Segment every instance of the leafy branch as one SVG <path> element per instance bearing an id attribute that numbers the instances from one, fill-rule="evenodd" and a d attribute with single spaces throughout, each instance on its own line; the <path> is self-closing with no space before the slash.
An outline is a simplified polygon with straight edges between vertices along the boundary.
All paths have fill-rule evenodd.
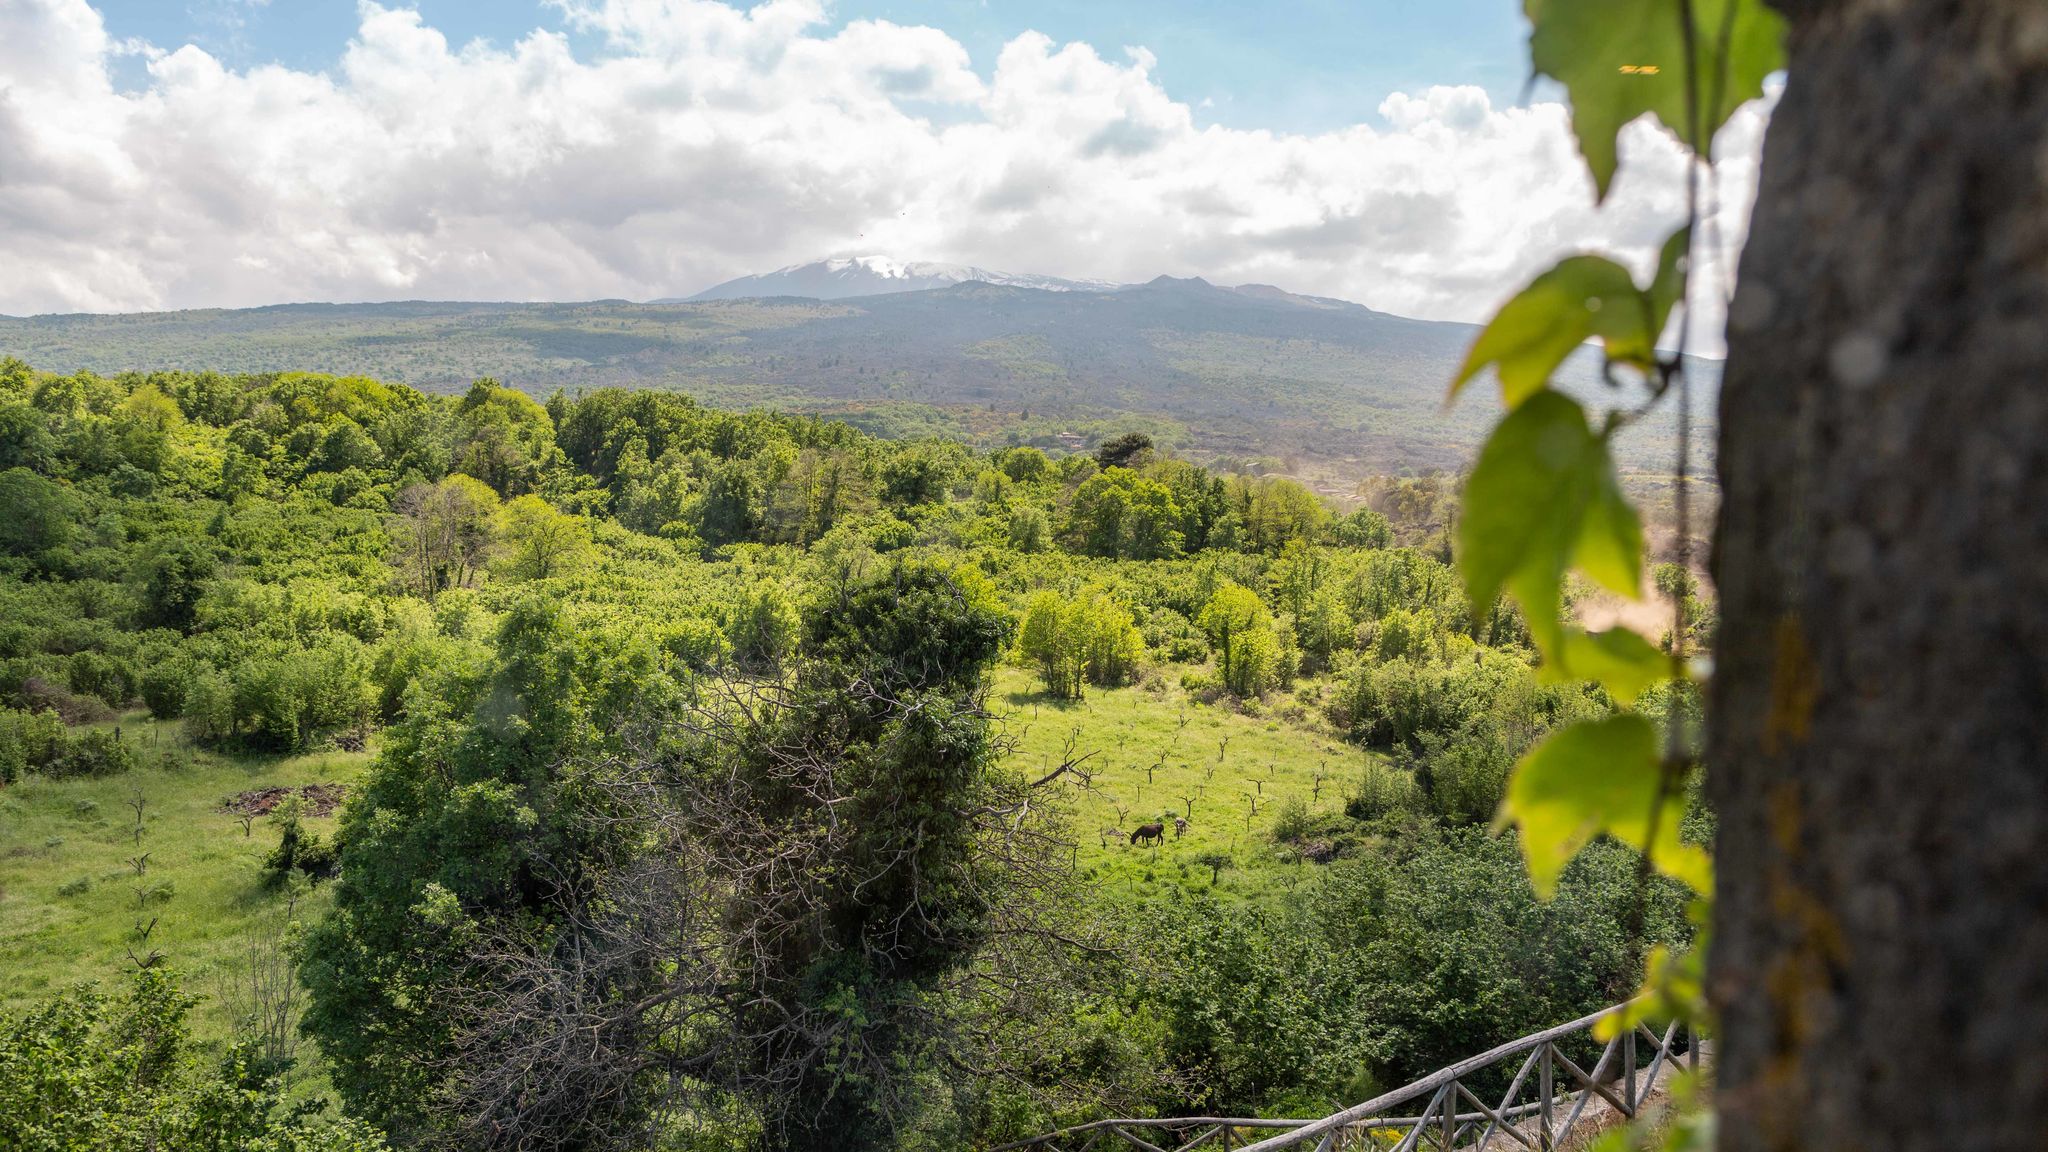
<path id="1" fill-rule="evenodd" d="M 1601 202 L 1618 172 L 1618 137 L 1627 124 L 1650 116 L 1685 147 L 1687 219 L 1663 242 L 1654 275 L 1643 285 L 1618 261 L 1598 254 L 1573 254 L 1541 274 L 1499 310 L 1477 339 L 1450 386 L 1451 400 L 1490 368 L 1506 408 L 1467 480 L 1457 537 L 1459 566 L 1476 613 L 1505 591 L 1520 603 L 1549 678 L 1598 682 L 1619 707 L 1611 716 L 1563 727 L 1529 751 L 1515 767 L 1502 817 L 1519 825 L 1532 884 L 1547 898 L 1569 860 L 1598 835 L 1610 835 L 1640 851 L 1639 909 L 1654 869 L 1711 898 L 1712 869 L 1705 851 L 1680 839 L 1684 786 L 1694 768 L 1681 707 L 1700 674 L 1687 651 L 1688 604 L 1677 594 L 1669 651 L 1625 626 L 1590 633 L 1567 619 L 1562 590 L 1571 570 L 1630 600 L 1643 598 L 1644 539 L 1640 515 L 1621 490 L 1611 450 L 1616 433 L 1674 397 L 1678 407 L 1674 475 L 1678 565 L 1691 570 L 1691 384 L 1684 355 L 1691 338 L 1691 246 L 1702 225 L 1701 186 L 1713 178 L 1712 140 L 1741 104 L 1762 94 L 1764 78 L 1783 66 L 1783 21 L 1759 0 L 1527 0 L 1533 70 L 1563 84 L 1570 99 L 1573 131 Z M 1552 387 L 1559 366 L 1588 341 L 1599 341 L 1604 381 L 1617 386 L 1625 372 L 1640 378 L 1645 400 L 1594 420 L 1577 400 Z M 1678 1010 L 1697 1016 L 1700 963 L 1698 949 L 1683 958 L 1656 951 L 1648 959 L 1651 981 Z M 1648 690 L 1670 682 L 1661 749 L 1655 723 L 1634 707 Z M 1658 348 L 1677 310 L 1677 348 Z"/>

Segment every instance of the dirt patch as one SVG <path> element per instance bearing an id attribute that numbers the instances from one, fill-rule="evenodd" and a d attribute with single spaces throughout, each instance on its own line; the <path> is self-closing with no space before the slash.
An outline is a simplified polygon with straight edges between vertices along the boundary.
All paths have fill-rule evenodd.
<path id="1" fill-rule="evenodd" d="M 347 787 L 341 784 L 317 783 L 295 788 L 276 786 L 242 792 L 224 802 L 219 811 L 235 815 L 267 815 L 295 794 L 300 799 L 303 815 L 310 817 L 324 817 L 332 814 L 341 805 Z"/>

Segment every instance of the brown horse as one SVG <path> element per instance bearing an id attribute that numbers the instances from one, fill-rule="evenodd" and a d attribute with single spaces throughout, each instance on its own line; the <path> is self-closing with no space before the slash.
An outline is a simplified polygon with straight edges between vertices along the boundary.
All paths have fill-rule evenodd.
<path id="1" fill-rule="evenodd" d="M 1142 825 L 1133 832 L 1130 839 L 1131 843 L 1135 845 L 1144 840 L 1151 840 L 1157 842 L 1163 841 L 1164 825 L 1158 822 Z"/>

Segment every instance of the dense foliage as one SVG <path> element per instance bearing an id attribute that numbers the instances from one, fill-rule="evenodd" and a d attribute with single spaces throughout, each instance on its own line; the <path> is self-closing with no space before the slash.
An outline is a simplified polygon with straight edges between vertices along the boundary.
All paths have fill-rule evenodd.
<path id="1" fill-rule="evenodd" d="M 366 1125 L 321 1116 L 319 1108 L 283 1108 L 276 1074 L 250 1045 L 235 1045 L 217 1062 L 209 1062 L 191 1044 L 186 1015 L 192 1003 L 166 968 L 132 972 L 118 997 L 87 984 L 67 991 L 33 1010 L 0 1018 L 0 1146 L 19 1152 L 68 1152 L 75 1149 L 145 1152 L 156 1149 L 233 1150 L 237 1152 L 381 1152 L 386 1143 Z"/>
<path id="2" fill-rule="evenodd" d="M 1602 689 L 1551 682 L 1510 599 L 1471 600 L 1443 548 L 1451 510 L 1436 477 L 1387 482 L 1368 508 L 1340 514 L 1293 480 L 1196 468 L 1136 435 L 1083 455 L 881 439 L 817 418 L 712 410 L 676 394 L 606 390 L 539 403 L 486 379 L 448 399 L 368 380 L 307 374 L 56 376 L 0 364 L 0 488 L 14 513 L 0 529 L 0 781 L 130 771 L 140 751 L 95 723 L 138 706 L 208 748 L 245 755 L 378 743 L 332 842 L 278 819 L 273 883 L 334 873 L 331 910 L 303 939 L 306 1022 L 347 1111 L 400 1142 L 561 1146 L 947 1146 L 1091 1113 L 1102 1100 L 1150 1110 L 1282 1111 L 1333 1102 L 1625 994 L 1649 944 L 1684 937 L 1678 890 L 1659 888 L 1647 917 L 1631 904 L 1633 854 L 1607 845 L 1572 864 L 1554 902 L 1539 904 L 1506 841 L 1486 837 L 1515 761 L 1550 728 L 1612 711 Z M 1361 750 L 1341 814 L 1279 804 L 1270 829 L 1139 897 L 1077 884 L 1075 830 L 1062 827 L 1089 763 L 1031 780 L 1004 766 L 987 673 L 1003 658 L 1032 671 L 1050 708 L 1115 689 L 1342 735 Z"/>

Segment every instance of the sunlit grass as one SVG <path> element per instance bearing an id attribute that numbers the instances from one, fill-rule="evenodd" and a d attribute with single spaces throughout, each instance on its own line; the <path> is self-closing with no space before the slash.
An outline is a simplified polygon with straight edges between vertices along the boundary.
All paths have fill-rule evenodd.
<path id="1" fill-rule="evenodd" d="M 259 816 L 246 836 L 240 818 L 220 810 L 224 800 L 247 789 L 353 780 L 369 761 L 369 753 L 327 752 L 287 758 L 227 757 L 195 749 L 183 740 L 177 726 L 132 716 L 119 723 L 124 737 L 140 750 L 142 765 L 129 773 L 105 778 L 53 780 L 31 774 L 0 790 L 0 972 L 0 1008 L 13 1009 L 83 980 L 108 980 L 154 949 L 177 970 L 187 991 L 206 997 L 194 1011 L 195 1031 L 216 1039 L 230 1029 L 226 1012 L 209 994 L 220 976 L 245 964 L 250 930 L 283 914 L 286 896 L 264 884 L 262 863 L 278 834 Z M 318 914 L 328 896 L 318 888 L 298 902 L 300 918 Z M 330 817 L 307 822 L 323 836 L 332 833 Z M 132 803 L 139 795 L 143 804 L 140 837 Z M 145 939 L 137 929 L 155 922 Z"/>
<path id="2" fill-rule="evenodd" d="M 1341 814 L 1346 796 L 1369 754 L 1326 731 L 1311 700 L 1316 684 L 1251 705 L 1203 704 L 1180 687 L 1181 667 L 1156 669 L 1145 685 L 1114 689 L 1090 688 L 1082 701 L 1056 701 L 1040 693 L 1037 679 L 1021 669 L 1003 668 L 996 675 L 992 706 L 1004 719 L 1003 730 L 1016 744 L 1011 763 L 1034 778 L 1049 772 L 1067 755 L 1092 754 L 1083 766 L 1094 775 L 1086 788 L 1071 773 L 1060 790 L 1070 807 L 1075 859 L 1088 883 L 1105 894 L 1147 894 L 1171 886 L 1207 890 L 1214 883 L 1226 893 L 1250 895 L 1291 884 L 1313 866 L 1273 844 L 1273 822 L 1287 800 L 1298 799 L 1314 814 Z M 1133 846 L 1128 837 L 1140 824 L 1164 822 L 1166 839 L 1159 845 Z M 1219 870 L 1200 860 L 1218 853 L 1229 857 L 1231 864 Z M 1174 815 L 1189 819 L 1185 836 L 1175 837 Z"/>

